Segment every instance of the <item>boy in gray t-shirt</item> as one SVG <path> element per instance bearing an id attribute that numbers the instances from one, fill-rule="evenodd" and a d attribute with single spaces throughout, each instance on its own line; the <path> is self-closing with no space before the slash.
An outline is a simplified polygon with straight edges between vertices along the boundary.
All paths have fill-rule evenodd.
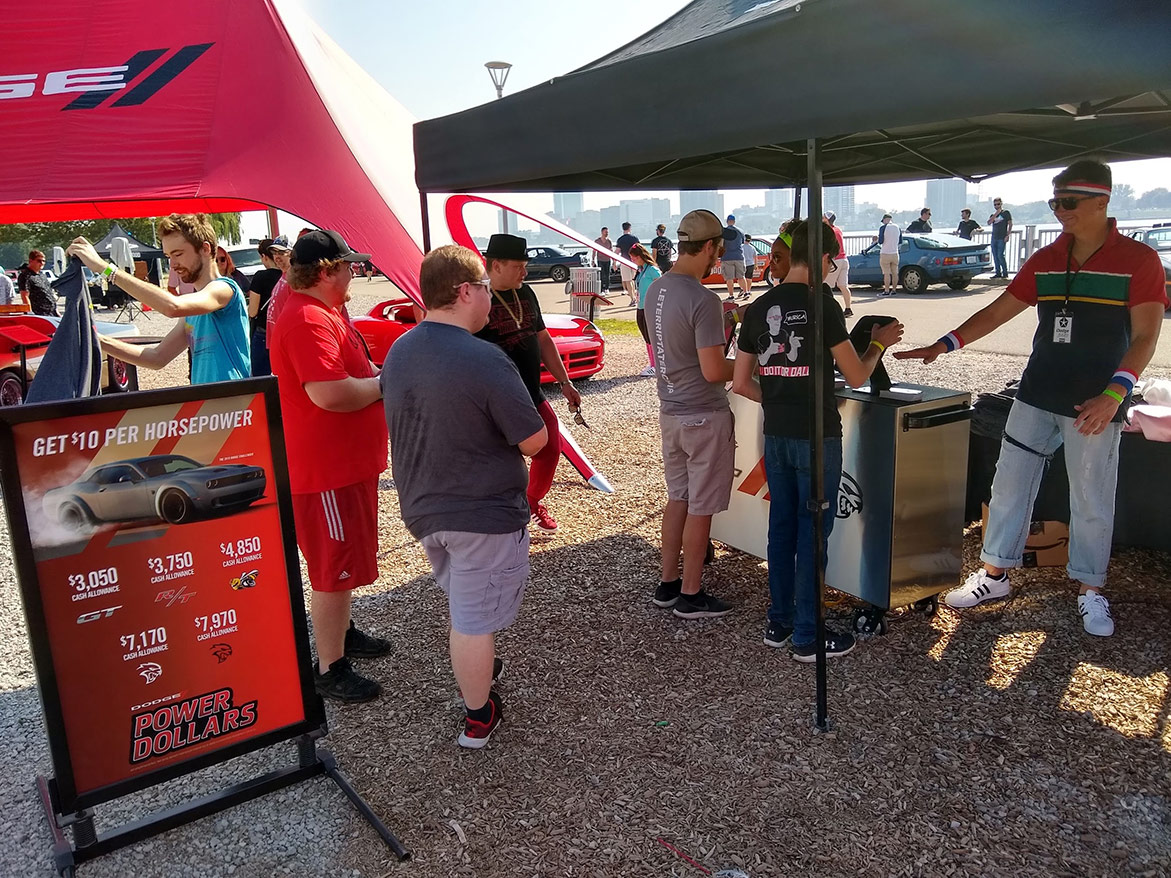
<path id="1" fill-rule="evenodd" d="M 683 619 L 722 616 L 731 611 L 731 605 L 702 591 L 701 580 L 712 515 L 728 508 L 734 467 L 734 441 L 732 417 L 724 386 L 731 379 L 733 362 L 726 359 L 722 306 L 718 295 L 702 286 L 700 279 L 708 275 L 721 255 L 729 234 L 711 211 L 696 210 L 683 217 L 678 230 L 679 256 L 672 270 L 650 286 L 645 303 L 652 343 L 655 347 L 663 457 L 668 499 L 662 526 L 662 577 L 652 601 Z M 682 553 L 683 578 L 679 577 Z"/>

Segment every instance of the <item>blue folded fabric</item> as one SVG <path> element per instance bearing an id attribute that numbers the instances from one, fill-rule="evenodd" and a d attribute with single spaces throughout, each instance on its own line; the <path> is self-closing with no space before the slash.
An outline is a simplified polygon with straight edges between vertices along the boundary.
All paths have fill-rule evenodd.
<path id="1" fill-rule="evenodd" d="M 89 397 L 100 394 L 102 355 L 94 324 L 89 289 L 79 260 L 75 257 L 70 259 L 66 272 L 53 283 L 59 297 L 65 297 L 64 312 L 41 361 L 27 395 L 26 402 L 37 403 Z"/>

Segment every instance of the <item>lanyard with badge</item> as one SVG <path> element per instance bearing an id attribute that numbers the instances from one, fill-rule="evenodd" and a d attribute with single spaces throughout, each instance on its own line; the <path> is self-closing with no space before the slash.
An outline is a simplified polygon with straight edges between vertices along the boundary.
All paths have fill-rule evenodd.
<path id="1" fill-rule="evenodd" d="M 1079 273 L 1101 248 L 1101 245 L 1083 262 L 1079 265 L 1076 271 L 1071 271 L 1074 241 L 1071 241 L 1067 255 L 1067 259 L 1065 271 L 1065 299 L 1062 307 L 1055 316 L 1053 342 L 1060 344 L 1067 344 L 1072 342 L 1072 326 L 1073 316 L 1069 309 L 1072 287 Z"/>

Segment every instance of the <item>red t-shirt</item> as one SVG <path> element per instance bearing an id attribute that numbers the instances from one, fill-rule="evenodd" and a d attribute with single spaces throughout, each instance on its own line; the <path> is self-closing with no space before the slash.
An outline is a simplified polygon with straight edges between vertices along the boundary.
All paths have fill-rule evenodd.
<path id="1" fill-rule="evenodd" d="M 313 297 L 290 290 L 284 296 L 284 306 L 268 339 L 274 373 L 279 376 L 279 389 L 292 494 L 311 493 L 343 487 L 377 476 L 387 468 L 387 429 L 381 400 L 353 412 L 330 412 L 315 405 L 304 390 L 304 383 L 340 380 L 350 377 L 372 377 L 376 374 L 360 336 L 340 313 Z"/>

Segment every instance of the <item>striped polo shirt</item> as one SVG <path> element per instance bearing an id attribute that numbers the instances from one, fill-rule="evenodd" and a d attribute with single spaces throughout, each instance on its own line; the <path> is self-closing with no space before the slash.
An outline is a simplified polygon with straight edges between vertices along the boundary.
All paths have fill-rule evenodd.
<path id="1" fill-rule="evenodd" d="M 1017 398 L 1029 405 L 1063 416 L 1077 417 L 1075 406 L 1103 392 L 1131 343 L 1130 307 L 1147 302 L 1167 304 L 1164 272 L 1157 253 L 1151 247 L 1118 233 L 1114 219 L 1109 219 L 1109 234 L 1103 246 L 1081 266 L 1072 258 L 1073 236 L 1067 233 L 1032 255 L 1006 289 L 1016 298 L 1037 308 L 1038 322 L 1031 355 L 1022 378 Z M 1063 309 L 1072 319 L 1070 343 L 1054 342 L 1055 322 Z M 1114 420 L 1121 420 L 1126 406 L 1121 406 Z"/>

